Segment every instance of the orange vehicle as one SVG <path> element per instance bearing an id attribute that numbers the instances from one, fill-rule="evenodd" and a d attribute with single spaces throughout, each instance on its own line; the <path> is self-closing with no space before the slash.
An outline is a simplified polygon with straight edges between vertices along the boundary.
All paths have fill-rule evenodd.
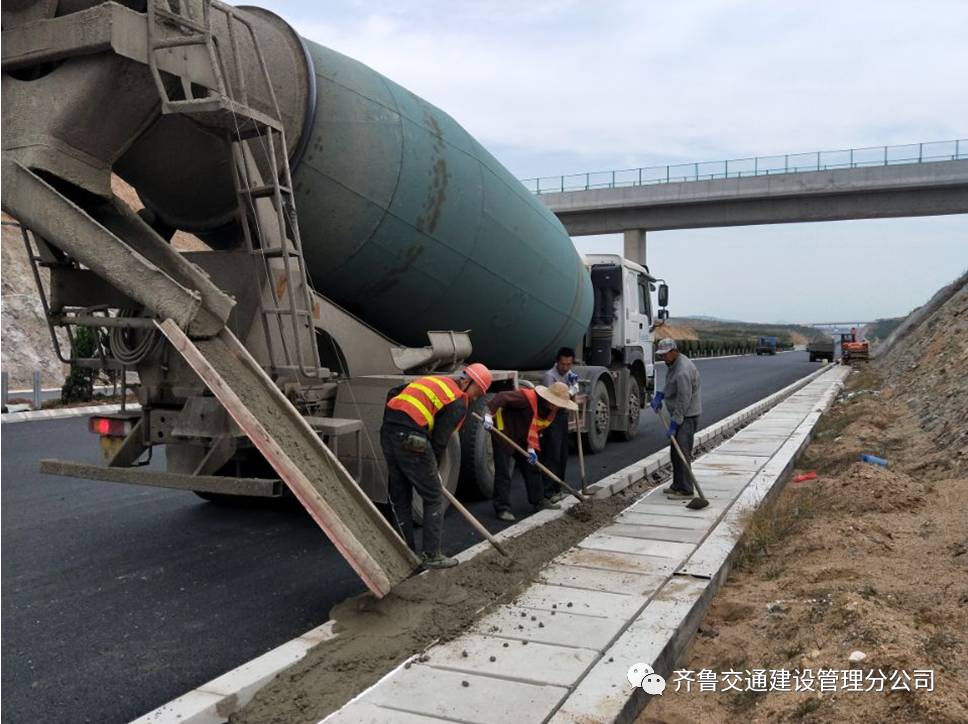
<path id="1" fill-rule="evenodd" d="M 853 361 L 860 360 L 866 361 L 869 360 L 869 342 L 866 340 L 857 340 L 857 329 L 852 327 L 850 333 L 845 333 L 841 334 L 841 359 L 844 364 L 849 364 Z"/>

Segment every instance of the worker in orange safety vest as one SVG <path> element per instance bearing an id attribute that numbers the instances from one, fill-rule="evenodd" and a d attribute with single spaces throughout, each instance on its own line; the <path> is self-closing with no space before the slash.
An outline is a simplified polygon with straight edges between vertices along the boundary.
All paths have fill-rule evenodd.
<path id="1" fill-rule="evenodd" d="M 487 430 L 498 429 L 527 451 L 527 456 L 522 455 L 497 436 L 492 436 L 494 455 L 494 506 L 498 519 L 510 522 L 516 519 L 510 508 L 511 464 L 514 459 L 524 478 L 528 500 L 535 510 L 560 508 L 550 499 L 557 491 L 550 482 L 546 483 L 536 466 L 541 445 L 541 435 L 552 423 L 559 409 L 577 410 L 577 405 L 570 400 L 568 388 L 564 383 L 556 382 L 549 387 L 540 384 L 534 389 L 523 389 L 498 393 L 487 403 L 488 413 L 485 417 L 484 426 Z"/>
<path id="2" fill-rule="evenodd" d="M 412 504 L 414 489 L 422 498 L 423 510 L 422 562 L 426 568 L 444 568 L 457 565 L 457 559 L 443 555 L 441 548 L 442 514 L 442 493 L 438 465 L 452 435 L 461 429 L 471 403 L 486 393 L 491 383 L 492 374 L 484 364 L 475 363 L 467 366 L 456 378 L 443 375 L 427 375 L 390 390 L 381 429 L 381 444 L 388 471 L 388 494 L 398 528 L 409 546 L 415 550 Z"/>

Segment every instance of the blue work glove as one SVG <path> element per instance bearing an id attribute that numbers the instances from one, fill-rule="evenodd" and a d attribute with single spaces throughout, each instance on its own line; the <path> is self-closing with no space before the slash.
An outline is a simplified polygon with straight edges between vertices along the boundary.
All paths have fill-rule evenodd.
<path id="1" fill-rule="evenodd" d="M 672 439 L 676 434 L 680 426 L 681 425 L 673 420 L 669 422 L 671 423 L 667 432 L 667 436 Z"/>
<path id="2" fill-rule="evenodd" d="M 662 407 L 662 405 L 664 398 L 664 392 L 656 392 L 653 396 L 650 402 L 650 405 L 657 414 Z"/>
<path id="3" fill-rule="evenodd" d="M 485 430 L 489 431 L 494 429 L 494 423 L 493 416 L 489 413 L 485 413 L 483 420 L 483 426 Z"/>
<path id="4" fill-rule="evenodd" d="M 538 455 L 536 451 L 532 448 L 528 448 L 527 453 L 527 462 L 533 466 L 537 464 L 538 460 Z"/>
<path id="5" fill-rule="evenodd" d="M 566 376 L 566 383 L 570 386 L 578 383 L 579 379 L 579 375 L 573 371 L 569 371 Z"/>

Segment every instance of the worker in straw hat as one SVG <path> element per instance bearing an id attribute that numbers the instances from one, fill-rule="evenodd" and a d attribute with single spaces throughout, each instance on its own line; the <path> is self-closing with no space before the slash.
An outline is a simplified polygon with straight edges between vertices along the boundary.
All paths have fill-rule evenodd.
<path id="1" fill-rule="evenodd" d="M 565 480 L 569 450 L 569 414 L 557 414 L 541 438 L 540 462 L 561 480 Z M 542 384 L 550 388 L 556 381 L 568 385 L 570 398 L 574 400 L 579 391 L 579 375 L 572 370 L 575 354 L 574 349 L 562 346 L 557 352 L 555 364 L 543 374 Z M 565 493 L 559 490 L 550 497 L 553 503 L 565 497 Z"/>
<path id="2" fill-rule="evenodd" d="M 388 492 L 396 522 L 407 544 L 415 550 L 412 513 L 413 490 L 421 496 L 423 504 L 422 562 L 426 568 L 445 568 L 457 565 L 458 561 L 441 553 L 443 505 L 438 463 L 447 447 L 450 437 L 462 427 L 470 404 L 487 392 L 492 380 L 491 372 L 481 363 L 468 364 L 458 376 L 428 375 L 390 390 L 381 429 L 381 444 L 388 471 Z"/>
<path id="3" fill-rule="evenodd" d="M 695 493 L 684 463 L 673 448 L 670 438 L 675 438 L 685 458 L 691 462 L 694 439 L 702 410 L 701 401 L 701 382 L 698 370 L 693 362 L 679 351 L 675 340 L 665 337 L 657 345 L 655 354 L 657 359 L 665 362 L 666 370 L 664 390 L 653 395 L 650 405 L 657 414 L 664 406 L 668 413 L 669 425 L 666 434 L 670 439 L 670 452 L 673 469 L 673 483 L 665 488 L 665 493 L 672 498 L 690 498 Z"/>
<path id="4" fill-rule="evenodd" d="M 488 402 L 484 425 L 487 430 L 496 429 L 502 432 L 527 452 L 526 457 L 517 452 L 508 444 L 496 436 L 492 437 L 495 470 L 493 503 L 498 519 L 505 521 L 514 521 L 515 517 L 510 509 L 511 463 L 514 458 L 524 478 L 529 503 L 537 510 L 560 507 L 549 499 L 558 491 L 551 482 L 544 479 L 536 467 L 541 446 L 541 434 L 552 422 L 559 409 L 577 410 L 577 405 L 570 399 L 568 386 L 560 381 L 549 386 L 539 385 L 534 389 L 521 389 L 499 393 Z"/>

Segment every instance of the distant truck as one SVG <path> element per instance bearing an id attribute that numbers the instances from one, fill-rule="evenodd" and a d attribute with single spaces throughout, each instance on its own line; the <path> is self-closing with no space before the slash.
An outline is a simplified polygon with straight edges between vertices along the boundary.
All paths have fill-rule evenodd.
<path id="1" fill-rule="evenodd" d="M 807 350 L 809 354 L 809 361 L 814 362 L 825 359 L 833 363 L 834 359 L 834 343 L 833 339 L 829 337 L 812 341 L 807 345 Z"/>
<path id="2" fill-rule="evenodd" d="M 758 356 L 764 354 L 775 355 L 777 351 L 777 338 L 774 336 L 759 336 L 755 350 L 755 351 Z"/>

